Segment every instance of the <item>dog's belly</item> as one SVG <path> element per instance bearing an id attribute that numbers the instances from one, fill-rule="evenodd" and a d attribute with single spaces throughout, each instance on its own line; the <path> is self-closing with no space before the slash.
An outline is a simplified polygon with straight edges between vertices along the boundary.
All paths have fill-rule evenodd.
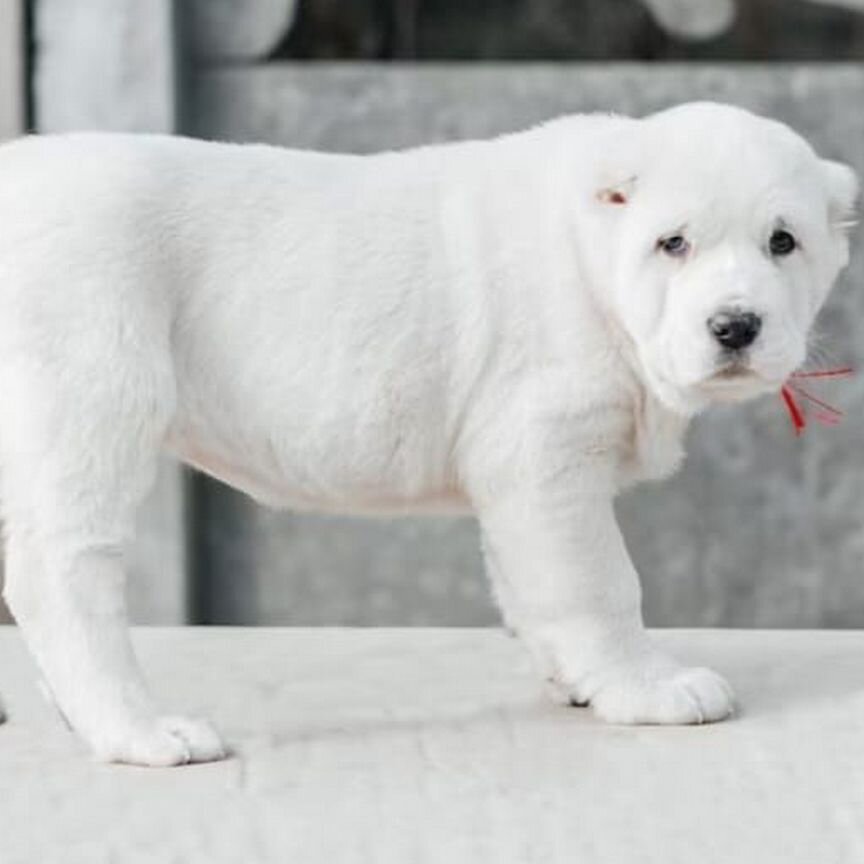
<path id="1" fill-rule="evenodd" d="M 464 512 L 468 506 L 455 478 L 439 394 L 423 384 L 410 372 L 370 375 L 365 383 L 352 383 L 341 374 L 322 370 L 301 372 L 284 358 L 274 358 L 274 368 L 285 370 L 278 376 L 270 369 L 265 380 L 239 358 L 222 354 L 205 368 L 224 363 L 223 373 L 199 378 L 182 362 L 179 369 L 178 410 L 167 435 L 166 446 L 183 461 L 270 506 L 336 513 L 381 514 L 420 512 Z"/>
<path id="2" fill-rule="evenodd" d="M 268 506 L 316 512 L 365 515 L 432 514 L 465 514 L 470 512 L 470 505 L 461 490 L 455 487 L 435 486 L 409 494 L 402 493 L 397 489 L 388 489 L 384 481 L 362 487 L 347 483 L 325 491 L 321 484 L 298 482 L 296 474 L 293 478 L 285 474 L 261 469 L 239 454 L 222 452 L 215 446 L 202 445 L 173 431 L 167 442 L 168 449 L 189 466 L 217 479 Z"/>

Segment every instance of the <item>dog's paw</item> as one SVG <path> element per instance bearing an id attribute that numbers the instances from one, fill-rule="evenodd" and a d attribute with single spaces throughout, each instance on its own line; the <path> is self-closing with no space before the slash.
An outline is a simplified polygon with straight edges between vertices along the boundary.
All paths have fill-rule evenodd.
<path id="1" fill-rule="evenodd" d="M 597 716 L 608 722 L 622 724 L 699 724 L 723 720 L 734 712 L 734 697 L 730 686 L 720 675 L 707 668 L 671 665 L 663 667 L 623 669 L 611 676 L 588 700 Z"/>
<path id="2" fill-rule="evenodd" d="M 220 760 L 227 756 L 227 752 L 216 730 L 207 721 L 177 716 L 160 717 L 149 725 L 137 727 L 121 735 L 113 735 L 96 742 L 93 748 L 95 758 L 100 761 L 155 767 L 164 767 Z"/>

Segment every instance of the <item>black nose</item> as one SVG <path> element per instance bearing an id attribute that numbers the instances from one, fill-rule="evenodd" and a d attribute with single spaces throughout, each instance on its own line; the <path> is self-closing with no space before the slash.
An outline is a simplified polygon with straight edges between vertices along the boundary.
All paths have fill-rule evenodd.
<path id="1" fill-rule="evenodd" d="M 755 341 L 761 329 L 762 322 L 759 316 L 751 312 L 727 311 L 721 311 L 707 320 L 707 326 L 718 343 L 726 349 L 735 350 L 746 348 Z"/>

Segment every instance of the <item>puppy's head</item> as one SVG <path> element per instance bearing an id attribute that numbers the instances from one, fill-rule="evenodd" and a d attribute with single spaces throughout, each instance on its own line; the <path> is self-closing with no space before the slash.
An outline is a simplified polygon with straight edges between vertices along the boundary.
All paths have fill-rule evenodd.
<path id="1" fill-rule="evenodd" d="M 636 345 L 642 367 L 654 392 L 671 407 L 691 413 L 713 400 L 739 400 L 777 389 L 805 359 L 807 333 L 835 278 L 848 261 L 847 231 L 857 190 L 855 174 L 846 166 L 819 158 L 804 140 L 781 124 L 730 106 L 690 103 L 634 123 L 632 139 L 621 151 L 620 180 L 599 186 L 597 197 L 612 244 L 611 310 Z"/>

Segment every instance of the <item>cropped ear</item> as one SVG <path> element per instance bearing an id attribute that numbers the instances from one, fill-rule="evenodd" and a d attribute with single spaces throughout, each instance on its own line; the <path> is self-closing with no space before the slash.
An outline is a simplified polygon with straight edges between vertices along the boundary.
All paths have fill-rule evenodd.
<path id="1" fill-rule="evenodd" d="M 822 160 L 822 169 L 828 192 L 829 206 L 829 221 L 833 227 L 842 228 L 852 227 L 856 222 L 855 218 L 856 201 L 859 190 L 859 182 L 856 173 L 845 164 L 829 160 Z"/>
<path id="2" fill-rule="evenodd" d="M 633 176 L 624 181 L 601 187 L 596 193 L 595 197 L 600 203 L 620 206 L 625 205 L 629 202 L 635 190 L 637 182 L 637 178 Z"/>

